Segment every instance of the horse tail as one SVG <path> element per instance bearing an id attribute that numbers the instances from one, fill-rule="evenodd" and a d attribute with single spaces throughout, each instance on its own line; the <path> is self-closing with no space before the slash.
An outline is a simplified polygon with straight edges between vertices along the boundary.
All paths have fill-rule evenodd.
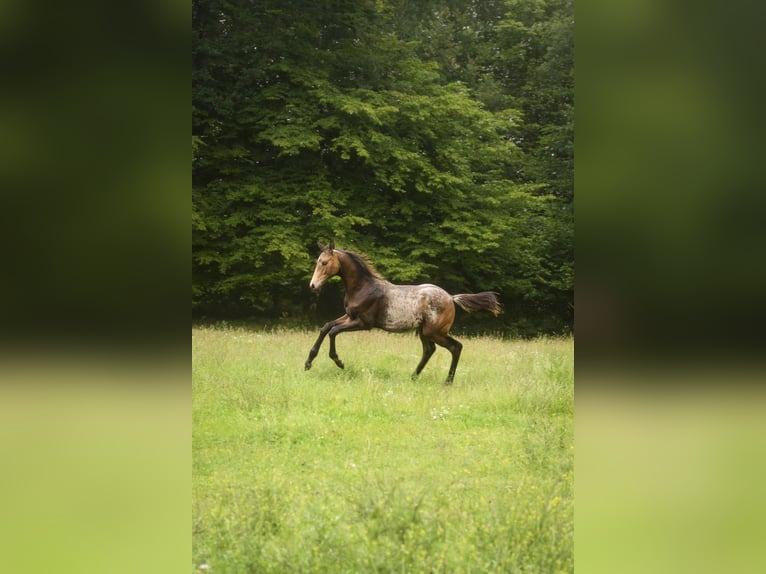
<path id="1" fill-rule="evenodd" d="M 474 294 L 458 294 L 452 296 L 453 301 L 459 305 L 463 309 L 469 312 L 480 310 L 486 310 L 492 312 L 496 317 L 501 311 L 501 305 L 497 297 L 497 293 L 493 292 L 482 292 Z"/>

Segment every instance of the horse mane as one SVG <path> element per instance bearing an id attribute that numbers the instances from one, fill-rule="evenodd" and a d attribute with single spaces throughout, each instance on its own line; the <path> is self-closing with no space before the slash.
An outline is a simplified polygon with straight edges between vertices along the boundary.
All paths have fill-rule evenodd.
<path id="1" fill-rule="evenodd" d="M 337 250 L 349 256 L 349 257 L 360 272 L 365 275 L 385 281 L 385 279 L 374 267 L 370 262 L 366 255 L 359 253 L 343 250 Z"/>

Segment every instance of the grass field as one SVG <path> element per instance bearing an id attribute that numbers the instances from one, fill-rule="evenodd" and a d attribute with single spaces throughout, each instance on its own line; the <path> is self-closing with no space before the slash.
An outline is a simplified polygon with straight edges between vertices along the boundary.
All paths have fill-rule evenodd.
<path id="1" fill-rule="evenodd" d="M 413 334 L 396 335 L 375 331 L 339 335 L 337 351 L 347 366 L 341 371 L 328 359 L 326 343 L 308 373 L 302 365 L 317 333 L 304 331 L 258 332 L 238 328 L 193 328 L 193 571 L 222 572 L 498 572 L 573 572 L 573 394 L 573 339 L 565 338 L 512 341 L 486 337 L 460 338 L 465 347 L 453 386 L 444 387 L 450 353 L 440 347 L 417 381 L 409 378 L 420 357 L 420 342 Z"/>

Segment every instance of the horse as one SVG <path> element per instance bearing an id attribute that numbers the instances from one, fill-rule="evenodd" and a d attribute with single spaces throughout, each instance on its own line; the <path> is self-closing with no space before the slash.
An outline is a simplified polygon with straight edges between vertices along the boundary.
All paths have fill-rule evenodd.
<path id="1" fill-rule="evenodd" d="M 344 364 L 337 355 L 335 339 L 339 333 L 377 328 L 390 332 L 402 332 L 416 330 L 422 343 L 422 357 L 413 374 L 413 379 L 420 374 L 439 345 L 450 351 L 452 359 L 445 385 L 452 384 L 463 345 L 449 334 L 455 318 L 455 303 L 467 311 L 487 310 L 497 316 L 501 309 L 496 293 L 487 291 L 474 294 L 462 294 L 452 295 L 434 284 L 408 285 L 391 284 L 380 275 L 363 255 L 335 248 L 334 240 L 329 245 L 317 244 L 321 250 L 309 286 L 316 293 L 327 280 L 336 275 L 341 277 L 345 292 L 344 304 L 345 314 L 322 327 L 304 365 L 305 370 L 309 370 L 326 336 L 330 337 L 329 357 L 343 370 Z"/>

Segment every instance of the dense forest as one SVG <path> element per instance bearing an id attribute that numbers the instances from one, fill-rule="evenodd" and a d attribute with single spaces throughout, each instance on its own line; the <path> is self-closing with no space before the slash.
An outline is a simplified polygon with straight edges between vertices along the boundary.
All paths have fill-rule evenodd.
<path id="1" fill-rule="evenodd" d="M 567 331 L 573 327 L 573 277 L 574 15 L 573 0 L 193 0 L 192 151 L 192 310 L 196 318 L 285 318 L 319 320 L 338 311 L 341 289 L 334 283 L 318 298 L 307 287 L 317 254 L 316 242 L 333 239 L 338 247 L 366 253 L 386 279 L 399 283 L 436 283 L 451 292 L 499 291 L 505 313 L 493 321 L 494 329 L 520 335 Z"/>

